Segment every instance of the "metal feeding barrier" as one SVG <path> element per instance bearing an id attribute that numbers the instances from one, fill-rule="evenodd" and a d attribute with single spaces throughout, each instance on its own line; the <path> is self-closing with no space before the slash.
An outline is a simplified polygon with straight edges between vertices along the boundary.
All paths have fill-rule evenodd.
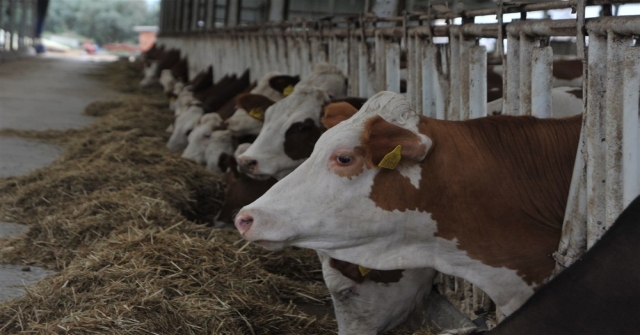
<path id="1" fill-rule="evenodd" d="M 164 0 L 159 43 L 180 49 L 188 56 L 193 74 L 213 64 L 215 78 L 232 73 L 239 74 L 250 68 L 253 81 L 272 71 L 307 76 L 316 62 L 327 61 L 340 67 L 349 78 L 349 94 L 366 97 L 383 90 L 400 92 L 406 70 L 406 96 L 419 113 L 438 119 L 463 120 L 487 115 L 487 49 L 478 43 L 480 38 L 495 38 L 498 54 L 503 59 L 503 114 L 548 117 L 551 109 L 552 67 L 554 54 L 549 42 L 551 37 L 572 37 L 576 39 L 577 57 L 583 61 L 583 124 L 559 248 L 554 255 L 558 272 L 573 262 L 598 240 L 627 204 L 640 193 L 640 122 L 639 118 L 640 88 L 640 16 L 612 16 L 612 5 L 630 3 L 626 1 L 585 0 L 530 4 L 500 4 L 496 8 L 472 11 L 411 13 L 396 17 L 379 18 L 368 15 L 312 21 L 275 22 L 215 29 L 207 16 L 209 6 L 191 6 L 178 10 L 176 1 Z M 470 317 L 492 308 L 490 299 L 471 284 L 458 278 L 444 276 L 439 287 L 441 294 L 458 297 L 452 302 Z M 576 19 L 527 19 L 527 13 L 534 11 L 571 8 L 577 15 Z M 585 18 L 586 5 L 602 5 L 601 17 Z M 498 23 L 474 24 L 474 18 L 483 15 L 496 15 Z M 520 19 L 505 24 L 502 19 L 506 13 L 520 13 Z M 193 20 L 207 22 L 203 29 Z M 172 12 L 181 14 L 172 20 Z M 441 37 L 446 43 L 435 43 Z M 508 48 L 504 53 L 503 40 Z"/>
<path id="2" fill-rule="evenodd" d="M 33 45 L 36 27 L 37 7 L 37 0 L 0 0 L 0 60 L 4 58 L 8 58 L 23 50 L 27 47 Z"/>

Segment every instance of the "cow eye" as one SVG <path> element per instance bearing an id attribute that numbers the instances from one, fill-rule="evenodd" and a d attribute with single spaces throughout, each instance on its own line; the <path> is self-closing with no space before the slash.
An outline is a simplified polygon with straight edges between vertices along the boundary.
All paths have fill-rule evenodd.
<path id="1" fill-rule="evenodd" d="M 343 165 L 346 165 L 352 162 L 353 160 L 353 158 L 349 156 L 345 155 L 338 155 L 337 158 L 336 158 L 339 163 Z"/>

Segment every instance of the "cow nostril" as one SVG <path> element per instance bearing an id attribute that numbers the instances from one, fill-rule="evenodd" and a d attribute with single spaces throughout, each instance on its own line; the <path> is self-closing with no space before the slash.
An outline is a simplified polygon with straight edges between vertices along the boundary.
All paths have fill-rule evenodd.
<path id="1" fill-rule="evenodd" d="M 241 214 L 243 215 L 238 215 L 235 220 L 235 225 L 241 234 L 243 234 L 250 229 L 254 221 L 252 216 L 247 214 Z"/>
<path id="2" fill-rule="evenodd" d="M 257 164 L 257 160 L 249 160 L 247 161 L 246 161 L 245 165 L 250 168 L 255 167 Z"/>

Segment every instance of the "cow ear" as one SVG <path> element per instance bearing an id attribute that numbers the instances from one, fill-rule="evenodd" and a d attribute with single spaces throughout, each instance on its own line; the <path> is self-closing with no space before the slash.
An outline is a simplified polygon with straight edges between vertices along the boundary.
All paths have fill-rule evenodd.
<path id="1" fill-rule="evenodd" d="M 395 168 L 400 162 L 405 161 L 419 162 L 425 158 L 432 145 L 431 140 L 426 136 L 422 134 L 418 134 L 388 122 L 381 117 L 377 115 L 366 122 L 362 137 L 362 142 L 366 152 L 366 157 L 369 163 L 375 166 L 391 169 Z"/>
<path id="2" fill-rule="evenodd" d="M 350 104 L 345 102 L 338 102 L 336 103 L 332 103 L 328 105 L 324 109 L 324 113 L 321 119 L 322 125 L 327 129 L 329 129 L 341 122 L 348 119 L 358 111 L 357 109 Z"/>
<path id="3" fill-rule="evenodd" d="M 363 283 L 365 279 L 365 275 L 363 275 L 359 269 L 359 265 L 331 258 L 329 263 L 331 267 L 338 271 L 344 276 L 350 279 L 359 284 Z"/>
<path id="4" fill-rule="evenodd" d="M 264 119 L 264 113 L 269 107 L 275 103 L 275 102 L 265 96 L 257 94 L 244 94 L 239 96 L 236 100 L 236 107 L 244 109 L 248 113 L 255 118 L 260 119 Z"/>
<path id="5" fill-rule="evenodd" d="M 269 79 L 269 86 L 275 90 L 287 96 L 290 94 L 296 84 L 300 81 L 300 77 L 298 76 L 278 75 L 280 76 L 275 76 Z"/>

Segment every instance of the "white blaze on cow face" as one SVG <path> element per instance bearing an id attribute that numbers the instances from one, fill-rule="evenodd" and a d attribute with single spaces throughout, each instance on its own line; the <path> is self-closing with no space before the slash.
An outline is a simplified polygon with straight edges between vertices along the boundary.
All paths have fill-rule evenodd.
<path id="1" fill-rule="evenodd" d="M 425 297 L 430 293 L 436 271 L 429 268 L 413 269 L 409 270 L 379 271 L 362 276 L 357 270 L 357 265 L 335 260 L 322 253 L 318 252 L 322 267 L 325 283 L 331 294 L 340 335 L 380 334 L 390 330 L 405 322 L 414 329 L 422 323 Z M 384 273 L 387 278 L 381 277 L 379 273 Z"/>
<path id="2" fill-rule="evenodd" d="M 299 87 L 300 83 L 291 95 L 273 105 L 266 110 L 264 124 L 260 133 L 254 142 L 244 154 L 240 156 L 238 164 L 243 171 L 255 175 L 264 175 L 273 176 L 279 179 L 291 172 L 307 158 L 309 153 L 299 150 L 300 145 L 309 145 L 301 141 L 314 141 L 320 136 L 320 116 L 323 108 L 330 100 L 325 91 L 320 89 L 309 87 Z M 290 138 L 304 138 L 309 136 L 309 139 L 298 140 Z M 286 141 L 288 135 L 290 140 Z"/>
<path id="3" fill-rule="evenodd" d="M 171 93 L 173 90 L 175 83 L 177 82 L 172 73 L 170 69 L 165 69 L 161 71 L 161 72 L 159 80 L 160 84 L 163 86 L 163 90 L 165 94 Z"/>
<path id="4" fill-rule="evenodd" d="M 204 111 L 201 106 L 195 105 L 191 105 L 187 110 L 176 117 L 174 124 L 173 132 L 167 144 L 167 147 L 170 151 L 175 152 L 185 149 L 188 144 L 188 136 L 199 123 L 200 118 L 204 115 Z"/>
<path id="5" fill-rule="evenodd" d="M 212 133 L 206 148 L 205 151 L 206 169 L 215 173 L 222 174 L 226 172 L 225 160 L 225 156 L 232 156 L 234 152 L 233 140 L 233 136 L 231 132 L 227 130 L 219 130 Z"/>
<path id="6" fill-rule="evenodd" d="M 158 78 L 157 78 L 156 74 L 158 67 L 158 61 L 154 61 L 150 63 L 150 65 L 145 67 L 144 70 L 144 77 L 139 84 L 143 87 L 147 87 L 152 85 L 158 82 Z"/>
<path id="7" fill-rule="evenodd" d="M 193 160 L 199 164 L 206 165 L 205 151 L 212 137 L 214 130 L 222 125 L 222 118 L 216 113 L 209 113 L 202 116 L 199 122 L 199 125 L 195 127 L 188 137 L 188 144 L 183 153 L 182 158 Z"/>
<path id="8" fill-rule="evenodd" d="M 258 135 L 261 130 L 263 125 L 263 121 L 253 117 L 243 108 L 238 108 L 231 117 L 224 121 L 227 126 L 227 129 L 233 132 L 236 136 L 251 135 Z"/>

